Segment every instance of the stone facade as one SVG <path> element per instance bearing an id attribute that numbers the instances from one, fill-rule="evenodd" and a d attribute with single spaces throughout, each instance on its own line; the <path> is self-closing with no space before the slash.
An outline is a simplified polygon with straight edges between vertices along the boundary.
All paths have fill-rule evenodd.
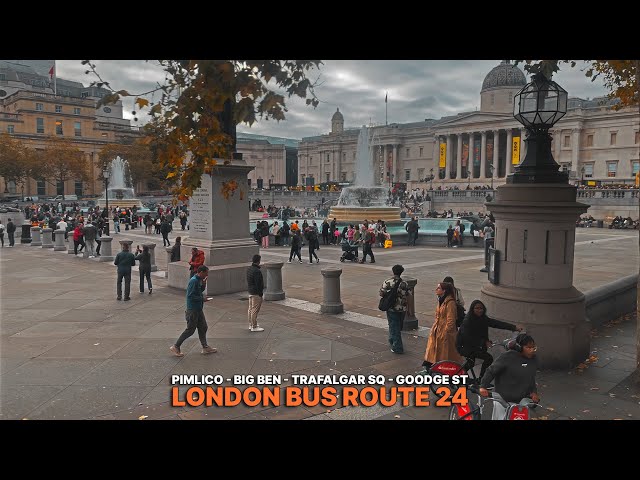
<path id="1" fill-rule="evenodd" d="M 373 127 L 374 168 L 381 168 L 385 185 L 398 182 L 407 183 L 410 188 L 465 187 L 483 185 L 498 186 L 505 183 L 505 178 L 525 156 L 524 127 L 513 118 L 513 96 L 527 83 L 524 73 L 516 66 L 504 61 L 488 74 L 481 87 L 481 110 L 417 122 Z M 605 183 L 630 183 L 640 168 L 640 134 L 637 108 L 611 109 L 613 102 L 605 98 L 589 100 L 570 97 L 567 114 L 554 126 L 552 147 L 555 160 L 568 174 L 571 183 L 593 180 Z M 299 184 L 304 184 L 307 177 L 314 177 L 314 183 L 330 181 L 353 181 L 359 129 L 344 129 L 343 112 L 337 110 L 332 119 L 330 134 L 303 138 L 299 145 Z M 513 164 L 513 147 L 518 141 L 520 148 Z M 432 183 L 425 181 L 432 173 L 435 177 Z M 442 152 L 444 162 L 439 161 Z"/>

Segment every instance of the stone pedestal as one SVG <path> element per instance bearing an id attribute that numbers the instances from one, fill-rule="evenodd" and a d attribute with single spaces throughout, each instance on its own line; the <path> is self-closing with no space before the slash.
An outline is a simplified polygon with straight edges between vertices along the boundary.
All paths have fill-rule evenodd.
<path id="1" fill-rule="evenodd" d="M 31 223 L 27 220 L 25 220 L 22 225 L 22 229 L 20 243 L 23 244 L 27 244 L 31 243 L 32 240 L 31 235 Z"/>
<path id="2" fill-rule="evenodd" d="M 55 240 L 54 251 L 65 251 L 67 248 L 65 244 L 65 231 L 61 229 L 59 229 L 54 232 L 55 236 Z"/>
<path id="3" fill-rule="evenodd" d="M 42 246 L 41 234 L 41 230 L 40 227 L 32 227 L 30 228 L 32 241 L 31 242 L 31 246 Z"/>
<path id="4" fill-rule="evenodd" d="M 266 289 L 264 293 L 264 300 L 266 301 L 283 300 L 285 297 L 285 293 L 282 288 L 282 272 L 283 262 L 270 262 L 262 264 L 262 266 L 266 271 Z"/>
<path id="5" fill-rule="evenodd" d="M 171 260 L 172 252 L 172 248 L 174 247 L 164 247 L 167 255 L 167 270 L 169 264 L 173 262 Z"/>
<path id="6" fill-rule="evenodd" d="M 410 277 L 403 277 L 403 279 L 407 284 L 409 288 L 410 292 L 408 299 L 407 311 L 404 319 L 402 331 L 410 330 L 414 330 L 418 329 L 418 320 L 415 314 L 415 292 L 414 290 L 417 283 L 417 279 Z"/>
<path id="7" fill-rule="evenodd" d="M 49 228 L 43 228 L 42 231 L 42 248 L 54 248 L 54 246 L 52 242 L 52 235 L 53 229 Z"/>
<path id="8" fill-rule="evenodd" d="M 156 244 L 154 243 L 143 243 L 142 246 L 147 246 L 149 249 L 149 251 L 151 259 L 151 272 L 154 272 L 158 270 L 155 259 L 155 250 Z"/>
<path id="9" fill-rule="evenodd" d="M 497 187 L 495 201 L 485 203 L 496 219 L 495 248 L 499 255 L 495 265 L 497 279 L 495 284 L 487 283 L 481 288 L 481 299 L 486 306 L 488 315 L 504 321 L 523 324 L 538 346 L 537 354 L 541 369 L 565 369 L 573 367 L 588 358 L 590 352 L 589 325 L 586 321 L 584 295 L 573 286 L 573 269 L 576 219 L 587 210 L 588 205 L 576 202 L 576 187 L 563 183 L 541 184 L 508 184 Z"/>
<path id="10" fill-rule="evenodd" d="M 124 251 L 124 247 L 125 243 L 129 247 L 128 250 L 130 252 L 132 252 L 132 250 L 131 246 L 133 242 L 132 240 L 119 240 L 121 252 L 122 251 Z"/>
<path id="11" fill-rule="evenodd" d="M 210 266 L 209 277 L 207 284 L 207 295 L 215 295 L 247 291 L 246 269 L 251 263 L 253 255 L 259 253 L 259 248 L 248 232 L 249 216 L 247 205 L 247 175 L 254 167 L 249 166 L 242 160 L 235 159 L 228 165 L 223 165 L 224 160 L 220 159 L 218 167 L 214 167 L 211 175 L 203 174 L 201 181 L 201 187 L 195 190 L 190 200 L 190 224 L 189 237 L 181 243 L 181 261 L 168 264 L 168 274 L 169 286 L 185 290 L 190 276 L 188 261 L 191 257 L 191 248 L 196 247 L 205 253 L 205 265 Z M 228 187 L 236 182 L 237 188 L 231 194 Z M 223 192 L 229 193 L 226 199 Z"/>
<path id="12" fill-rule="evenodd" d="M 340 287 L 340 276 L 343 270 L 339 268 L 327 268 L 321 270 L 323 277 L 323 299 L 321 305 L 321 312 L 324 313 L 336 314 L 343 313 L 344 309 L 343 303 L 341 302 Z"/>
<path id="13" fill-rule="evenodd" d="M 74 254 L 74 247 L 73 234 L 73 230 L 68 233 L 68 248 L 67 253 L 70 254 Z"/>
<path id="14" fill-rule="evenodd" d="M 112 251 L 112 242 L 113 238 L 108 236 L 103 236 L 100 238 L 102 243 L 101 246 L 101 253 L 97 260 L 101 262 L 113 262 L 114 258 Z"/>

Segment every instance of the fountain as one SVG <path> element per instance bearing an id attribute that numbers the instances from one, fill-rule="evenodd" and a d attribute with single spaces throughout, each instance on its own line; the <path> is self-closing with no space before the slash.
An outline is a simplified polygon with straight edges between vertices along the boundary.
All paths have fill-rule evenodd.
<path id="1" fill-rule="evenodd" d="M 375 169 L 373 163 L 373 139 L 369 127 L 363 126 L 359 134 L 356 152 L 356 169 L 355 186 L 343 188 L 336 205 L 330 208 L 329 218 L 335 218 L 340 223 L 358 223 L 366 219 L 373 221 L 380 219 L 385 221 L 388 225 L 399 224 L 403 223 L 400 217 L 400 207 L 387 206 L 388 188 L 375 183 Z"/>
<path id="2" fill-rule="evenodd" d="M 130 178 L 129 171 L 128 162 L 118 156 L 109 163 L 110 175 L 107 191 L 107 195 L 110 202 L 110 206 L 115 206 L 129 208 L 135 206 L 139 208 L 142 207 L 142 203 L 135 195 Z M 104 197 L 98 200 L 99 204 L 104 206 L 107 203 Z"/>

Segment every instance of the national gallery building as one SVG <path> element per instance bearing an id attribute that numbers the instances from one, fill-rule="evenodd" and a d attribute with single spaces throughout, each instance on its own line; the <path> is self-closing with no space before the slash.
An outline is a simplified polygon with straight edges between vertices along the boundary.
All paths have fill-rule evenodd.
<path id="1" fill-rule="evenodd" d="M 373 133 L 370 138 L 374 153 L 372 163 L 379 184 L 406 183 L 409 188 L 430 188 L 430 174 L 433 188 L 500 185 L 526 155 L 524 127 L 513 117 L 513 97 L 527 82 L 523 70 L 507 61 L 503 61 L 487 74 L 481 86 L 479 111 L 465 112 L 452 116 L 409 123 L 397 123 L 369 128 Z M 640 150 L 639 117 L 637 108 L 611 109 L 615 101 L 602 97 L 591 100 L 569 97 L 567 114 L 549 131 L 553 137 L 552 150 L 555 161 L 567 172 L 571 183 L 588 182 L 592 184 L 631 183 L 640 168 Z M 344 129 L 344 116 L 338 109 L 332 117 L 330 133 L 301 139 L 298 151 L 298 184 L 308 185 L 331 181 L 351 182 L 355 179 L 356 152 L 360 129 Z"/>

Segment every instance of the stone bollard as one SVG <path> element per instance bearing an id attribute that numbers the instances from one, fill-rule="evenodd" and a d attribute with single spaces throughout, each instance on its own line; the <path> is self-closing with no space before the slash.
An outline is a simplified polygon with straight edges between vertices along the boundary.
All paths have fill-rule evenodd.
<path id="1" fill-rule="evenodd" d="M 147 246 L 149 249 L 151 265 L 151 272 L 154 272 L 158 270 L 158 268 L 155 261 L 155 250 L 156 244 L 154 243 L 143 243 L 142 246 Z"/>
<path id="2" fill-rule="evenodd" d="M 167 266 L 173 261 L 171 259 L 172 255 L 172 248 L 174 247 L 164 247 L 167 254 Z M 168 267 L 167 267 L 167 271 L 168 271 Z"/>
<path id="3" fill-rule="evenodd" d="M 102 243 L 101 246 L 101 253 L 97 260 L 101 262 L 111 262 L 115 259 L 112 253 L 112 242 L 113 238 L 108 236 L 102 236 L 100 239 Z"/>
<path id="4" fill-rule="evenodd" d="M 129 246 L 129 251 L 133 253 L 132 250 L 131 246 L 133 242 L 132 240 L 119 240 L 119 242 L 121 246 L 121 251 L 123 251 L 124 250 L 123 245 L 126 244 Z"/>
<path id="5" fill-rule="evenodd" d="M 51 232 L 54 231 L 50 228 L 44 228 L 42 231 L 42 248 L 53 248 L 54 246 L 52 242 Z"/>
<path id="6" fill-rule="evenodd" d="M 67 253 L 69 254 L 73 254 L 75 253 L 74 248 L 73 234 L 73 230 L 69 231 L 67 236 L 68 238 L 68 246 Z"/>
<path id="7" fill-rule="evenodd" d="M 32 239 L 31 238 L 31 224 L 28 220 L 25 220 L 22 226 L 22 230 L 20 242 L 22 244 L 26 244 L 31 243 Z"/>
<path id="8" fill-rule="evenodd" d="M 266 269 L 266 289 L 264 293 L 264 300 L 267 301 L 281 300 L 285 298 L 285 293 L 282 289 L 282 272 L 283 262 L 271 262 L 262 264 Z"/>
<path id="9" fill-rule="evenodd" d="M 418 320 L 415 314 L 415 292 L 414 290 L 417 283 L 417 279 L 410 277 L 404 277 L 403 279 L 407 284 L 409 288 L 410 294 L 408 298 L 407 310 L 403 323 L 402 331 L 410 330 L 414 330 L 418 329 Z"/>
<path id="10" fill-rule="evenodd" d="M 41 232 L 40 227 L 31 227 L 30 232 L 31 230 L 31 235 L 32 239 L 31 246 L 42 246 L 41 236 Z"/>
<path id="11" fill-rule="evenodd" d="M 344 307 L 340 295 L 340 276 L 343 270 L 339 268 L 327 268 L 321 270 L 323 277 L 323 300 L 321 304 L 321 312 L 333 314 L 343 313 Z"/>
<path id="12" fill-rule="evenodd" d="M 54 251 L 62 251 L 66 250 L 64 235 L 65 235 L 65 230 L 59 229 L 54 232 L 55 236 L 55 242 Z"/>

